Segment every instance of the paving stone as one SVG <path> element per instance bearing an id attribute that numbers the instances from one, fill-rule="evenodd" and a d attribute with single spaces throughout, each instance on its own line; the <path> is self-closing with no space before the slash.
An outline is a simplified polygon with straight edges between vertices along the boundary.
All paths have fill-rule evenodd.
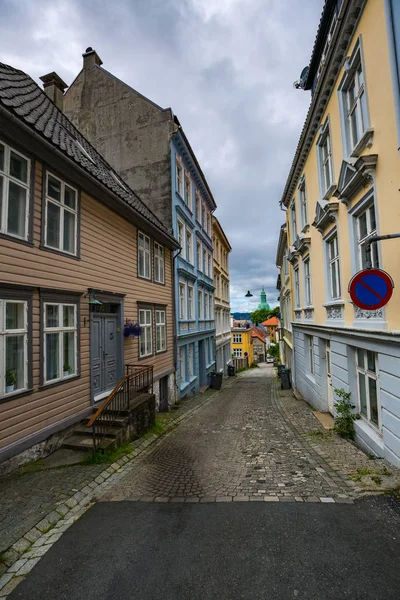
<path id="1" fill-rule="evenodd" d="M 23 558 L 18 560 L 15 563 L 9 567 L 9 572 L 16 573 L 27 561 L 27 559 Z"/>
<path id="2" fill-rule="evenodd" d="M 333 498 L 329 497 L 320 497 L 320 501 L 323 503 L 335 503 L 335 500 Z"/>
<path id="3" fill-rule="evenodd" d="M 16 542 L 12 547 L 12 549 L 16 551 L 17 553 L 21 554 L 27 550 L 31 545 L 32 542 L 24 538 L 22 538 Z"/>
<path id="4" fill-rule="evenodd" d="M 36 557 L 38 558 L 34 558 L 30 559 L 18 570 L 17 575 L 27 575 L 32 569 L 35 565 L 40 559 L 40 557 Z"/>
<path id="5" fill-rule="evenodd" d="M 14 574 L 9 572 L 7 573 L 6 573 L 0 577 L 0 595 L 2 589 L 12 578 Z"/>
<path id="6" fill-rule="evenodd" d="M 277 502 L 279 501 L 279 497 L 277 496 L 264 496 L 263 500 L 266 502 Z"/>
<path id="7" fill-rule="evenodd" d="M 36 541 L 42 534 L 41 533 L 37 528 L 34 528 L 29 531 L 29 532 L 25 534 L 25 538 L 29 540 L 32 543 Z"/>
<path id="8" fill-rule="evenodd" d="M 17 586 L 24 578 L 23 576 L 16 576 L 18 577 L 13 577 L 1 590 L 1 595 L 5 597 L 13 591 Z"/>

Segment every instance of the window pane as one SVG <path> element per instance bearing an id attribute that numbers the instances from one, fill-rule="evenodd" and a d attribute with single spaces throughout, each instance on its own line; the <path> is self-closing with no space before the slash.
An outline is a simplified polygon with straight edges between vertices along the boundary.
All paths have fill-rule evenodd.
<path id="1" fill-rule="evenodd" d="M 47 208 L 47 245 L 59 249 L 60 247 L 60 208 L 56 205 L 48 201 Z"/>
<path id="2" fill-rule="evenodd" d="M 376 380 L 368 377 L 369 389 L 370 410 L 371 414 L 371 420 L 374 424 L 378 425 L 378 410 L 377 389 Z"/>
<path id="3" fill-rule="evenodd" d="M 73 306 L 64 306 L 63 309 L 63 326 L 66 327 L 74 327 L 75 325 L 75 307 Z"/>
<path id="4" fill-rule="evenodd" d="M 45 350 L 46 354 L 46 381 L 49 381 L 60 378 L 59 361 L 59 333 L 47 333 L 46 336 Z"/>
<path id="5" fill-rule="evenodd" d="M 59 306 L 57 305 L 53 305 L 50 304 L 46 305 L 46 317 L 45 324 L 46 328 L 57 327 L 59 327 Z"/>
<path id="6" fill-rule="evenodd" d="M 146 349 L 145 351 L 146 346 L 145 339 L 145 331 L 143 331 L 141 336 L 140 339 L 140 355 L 142 356 L 146 354 Z"/>
<path id="7" fill-rule="evenodd" d="M 370 221 L 371 225 L 371 231 L 375 231 L 376 229 L 376 223 L 375 210 L 373 206 L 369 208 Z"/>
<path id="8" fill-rule="evenodd" d="M 63 375 L 65 376 L 70 375 L 75 373 L 75 332 L 63 332 L 63 362 L 64 360 L 63 369 Z"/>
<path id="9" fill-rule="evenodd" d="M 357 349 L 357 365 L 362 368 L 364 368 L 364 350 L 360 349 Z"/>
<path id="10" fill-rule="evenodd" d="M 363 239 L 364 237 L 368 235 L 367 218 L 367 214 L 366 212 L 359 216 L 359 239 Z"/>
<path id="11" fill-rule="evenodd" d="M 75 229 L 76 215 L 64 209 L 64 241 L 63 239 L 64 247 L 64 251 L 69 252 L 75 254 Z"/>
<path id="12" fill-rule="evenodd" d="M 23 389 L 25 386 L 25 337 L 23 334 L 18 336 L 6 336 L 6 388 L 8 388 L 8 393 L 18 389 Z"/>
<path id="13" fill-rule="evenodd" d="M 11 181 L 9 183 L 8 219 L 7 226 L 7 232 L 10 234 L 17 235 L 21 237 L 25 237 L 26 207 L 26 200 L 27 190 Z"/>
<path id="14" fill-rule="evenodd" d="M 6 302 L 6 330 L 25 329 L 25 320 L 24 316 L 25 310 L 25 305 L 22 303 Z"/>
<path id="15" fill-rule="evenodd" d="M 76 194 L 75 190 L 72 189 L 65 185 L 64 197 L 64 201 L 65 205 L 71 208 L 76 209 Z"/>
<path id="16" fill-rule="evenodd" d="M 61 195 L 61 183 L 50 175 L 48 175 L 48 184 L 47 193 L 48 195 L 56 200 L 60 201 Z"/>
<path id="17" fill-rule="evenodd" d="M 149 253 L 145 253 L 144 260 L 145 258 L 145 276 L 146 278 L 150 278 L 150 257 Z"/>
<path id="18" fill-rule="evenodd" d="M 373 352 L 369 351 L 367 351 L 367 358 L 368 370 L 372 372 L 375 372 L 376 368 L 375 367 L 375 355 Z"/>
<path id="19" fill-rule="evenodd" d="M 144 251 L 139 249 L 139 264 L 138 269 L 139 275 L 143 277 L 144 275 Z"/>
<path id="20" fill-rule="evenodd" d="M 360 409 L 362 414 L 367 417 L 368 416 L 367 411 L 366 389 L 365 382 L 365 377 L 363 374 L 359 373 L 359 383 L 360 405 Z"/>
<path id="21" fill-rule="evenodd" d="M 336 274 L 336 263 L 333 263 L 331 266 L 332 286 L 332 297 L 337 299 L 338 295 L 337 279 Z"/>
<path id="22" fill-rule="evenodd" d="M 27 183 L 28 165 L 28 161 L 11 151 L 10 154 L 10 175 L 15 178 Z"/>
<path id="23" fill-rule="evenodd" d="M 1 143 L 0 145 L 0 170 L 3 171 L 4 171 L 4 147 Z"/>

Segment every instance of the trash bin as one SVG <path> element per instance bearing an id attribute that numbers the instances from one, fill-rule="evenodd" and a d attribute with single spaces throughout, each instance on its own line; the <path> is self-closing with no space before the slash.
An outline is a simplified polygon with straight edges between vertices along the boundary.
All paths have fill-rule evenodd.
<path id="1" fill-rule="evenodd" d="M 228 376 L 234 376 L 235 374 L 235 366 L 233 365 L 228 365 Z"/>
<path id="2" fill-rule="evenodd" d="M 222 372 L 217 372 L 213 371 L 215 372 L 211 372 L 210 377 L 211 375 L 211 380 L 210 387 L 217 390 L 221 389 L 223 374 Z"/>
<path id="3" fill-rule="evenodd" d="M 279 378 L 281 375 L 282 370 L 285 369 L 285 365 L 283 364 L 278 364 L 277 369 L 278 369 L 277 374 Z"/>
<path id="4" fill-rule="evenodd" d="M 286 368 L 282 368 L 284 369 L 281 369 L 281 376 L 280 374 L 281 382 L 281 389 L 290 389 L 291 387 L 290 374 L 290 369 Z"/>

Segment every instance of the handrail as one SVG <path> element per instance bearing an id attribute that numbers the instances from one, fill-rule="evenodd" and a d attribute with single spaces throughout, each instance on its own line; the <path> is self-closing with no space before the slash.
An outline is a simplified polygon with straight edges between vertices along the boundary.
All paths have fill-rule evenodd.
<path id="1" fill-rule="evenodd" d="M 90 420 L 87 425 L 87 427 L 90 427 L 97 419 L 105 409 L 111 402 L 120 388 L 128 377 L 128 375 L 124 375 L 124 376 L 117 384 L 113 390 L 96 412 Z"/>

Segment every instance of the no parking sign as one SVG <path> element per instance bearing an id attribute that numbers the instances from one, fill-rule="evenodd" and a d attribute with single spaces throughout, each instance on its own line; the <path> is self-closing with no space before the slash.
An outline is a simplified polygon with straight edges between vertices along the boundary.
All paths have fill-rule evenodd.
<path id="1" fill-rule="evenodd" d="M 393 281 L 389 274 L 380 269 L 366 269 L 357 273 L 351 280 L 349 284 L 349 290 L 350 296 L 354 304 L 358 307 L 365 310 L 376 310 L 386 305 L 392 296 L 394 285 Z"/>

